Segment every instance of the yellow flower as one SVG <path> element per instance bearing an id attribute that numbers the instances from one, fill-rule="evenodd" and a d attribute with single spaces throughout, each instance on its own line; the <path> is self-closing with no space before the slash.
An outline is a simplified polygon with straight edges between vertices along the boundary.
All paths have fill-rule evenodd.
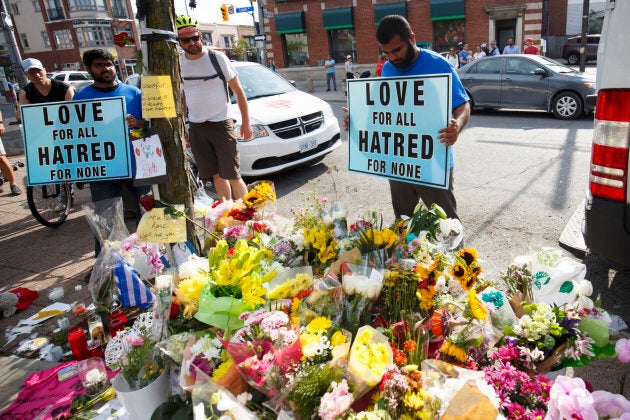
<path id="1" fill-rule="evenodd" d="M 389 249 L 390 248 L 394 246 L 398 243 L 398 237 L 395 232 L 394 232 L 388 228 L 387 228 L 383 230 L 383 241 L 385 245 L 385 247 Z"/>
<path id="2" fill-rule="evenodd" d="M 332 346 L 335 347 L 347 342 L 347 339 L 345 335 L 340 331 L 336 331 L 332 336 L 330 340 Z"/>
<path id="3" fill-rule="evenodd" d="M 465 350 L 450 341 L 446 340 L 440 349 L 440 351 L 449 356 L 450 356 L 463 363 L 467 360 L 468 357 Z"/>
<path id="4" fill-rule="evenodd" d="M 468 266 L 472 265 L 473 263 L 477 261 L 477 252 L 475 248 L 464 248 L 466 249 L 462 249 L 459 253 L 459 256 L 465 261 Z"/>
<path id="5" fill-rule="evenodd" d="M 474 318 L 481 320 L 485 320 L 488 315 L 487 309 L 483 303 L 479 300 L 476 293 L 474 289 L 470 289 L 469 292 L 468 301 L 470 308 L 472 314 Z"/>
<path id="6" fill-rule="evenodd" d="M 292 300 L 290 314 L 291 324 L 294 326 L 298 326 L 300 322 L 299 323 L 300 320 L 298 316 L 298 311 L 300 307 L 301 301 L 301 299 L 295 298 Z"/>
<path id="7" fill-rule="evenodd" d="M 243 201 L 247 206 L 254 207 L 260 204 L 262 204 L 266 201 L 264 196 L 254 189 L 245 194 L 244 198 L 243 196 Z"/>
<path id="8" fill-rule="evenodd" d="M 405 406 L 410 409 L 416 411 L 422 410 L 425 404 L 424 400 L 420 394 L 412 391 L 407 391 L 403 396 L 402 401 Z"/>
<path id="9" fill-rule="evenodd" d="M 255 307 L 258 305 L 264 305 L 266 302 L 263 297 L 267 292 L 266 288 L 263 287 L 260 279 L 247 276 L 242 281 L 242 292 L 243 300 L 253 307 Z"/>
<path id="10" fill-rule="evenodd" d="M 423 311 L 427 311 L 433 308 L 433 298 L 436 293 L 434 287 L 430 286 L 427 288 L 421 289 L 416 292 L 416 296 L 420 303 L 420 307 Z"/>
<path id="11" fill-rule="evenodd" d="M 225 362 L 221 363 L 214 371 L 212 375 L 212 379 L 216 381 L 218 381 L 226 375 L 231 366 L 232 366 L 233 362 L 231 358 L 228 358 Z"/>
<path id="12" fill-rule="evenodd" d="M 192 277 L 181 280 L 178 284 L 176 290 L 176 294 L 180 302 L 184 307 L 183 311 L 184 317 L 190 318 L 197 312 L 201 293 L 207 281 L 208 280 L 200 276 L 198 277 Z"/>
<path id="13" fill-rule="evenodd" d="M 269 293 L 267 297 L 271 300 L 275 300 L 287 298 L 291 298 L 295 296 L 303 290 L 310 288 L 312 285 L 312 278 L 309 274 L 303 273 L 299 273 L 293 278 L 288 280 L 275 288 Z"/>
<path id="14" fill-rule="evenodd" d="M 306 331 L 311 334 L 320 334 L 325 333 L 332 325 L 332 323 L 327 317 L 321 316 L 314 319 L 306 326 Z"/>

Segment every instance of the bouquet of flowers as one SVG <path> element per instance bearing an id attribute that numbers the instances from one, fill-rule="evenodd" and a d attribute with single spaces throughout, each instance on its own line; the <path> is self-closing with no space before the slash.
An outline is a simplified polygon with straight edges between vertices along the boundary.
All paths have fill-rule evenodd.
<path id="1" fill-rule="evenodd" d="M 235 364 L 249 384 L 265 394 L 268 398 L 272 398 L 278 394 L 287 381 L 287 375 L 292 367 L 300 360 L 302 354 L 299 333 L 291 327 L 288 315 L 281 311 L 268 311 L 264 309 L 260 309 L 254 312 L 241 314 L 244 325 L 241 329 L 237 330 L 229 340 L 222 341 L 224 347 L 232 358 Z"/>
<path id="2" fill-rule="evenodd" d="M 140 314 L 131 328 L 119 332 L 108 342 L 105 352 L 105 361 L 112 370 L 120 369 L 120 373 L 131 389 L 137 390 L 149 384 L 163 372 L 164 368 L 163 360 L 156 346 L 156 340 L 152 334 L 153 312 Z"/>
<path id="3" fill-rule="evenodd" d="M 436 411 L 436 407 L 439 403 L 428 391 L 423 384 L 423 374 L 417 365 L 412 365 L 404 367 L 399 367 L 392 365 L 388 365 L 386 371 L 379 385 L 376 403 L 373 408 L 374 412 L 388 413 L 387 417 L 377 417 L 394 419 L 401 418 L 414 418 L 427 419 L 434 418 Z"/>
<path id="4" fill-rule="evenodd" d="M 243 198 L 243 202 L 248 206 L 258 209 L 262 209 L 270 202 L 276 202 L 276 195 L 273 182 L 264 180 L 260 180 L 248 186 L 248 191 Z"/>
<path id="5" fill-rule="evenodd" d="M 351 231 L 358 235 L 356 241 L 356 245 L 363 256 L 366 264 L 378 268 L 385 268 L 387 261 L 391 258 L 394 248 L 398 245 L 399 241 L 398 235 L 394 231 L 389 228 L 383 228 L 382 224 L 382 216 L 373 212 L 365 219 L 360 219 L 351 226 Z"/>
<path id="6" fill-rule="evenodd" d="M 354 394 L 356 398 L 371 388 L 378 384 L 385 373 L 388 365 L 393 364 L 393 354 L 390 346 L 389 346 L 387 337 L 370 326 L 362 326 L 358 331 L 355 339 L 351 347 L 349 359 L 348 372 L 351 376 L 352 380 L 355 385 Z"/>
<path id="7" fill-rule="evenodd" d="M 265 303 L 265 297 L 267 290 L 261 285 L 270 281 L 277 274 L 271 268 L 265 251 L 251 246 L 244 240 L 238 240 L 234 247 L 230 248 L 225 240 L 219 240 L 208 254 L 209 278 L 202 291 L 199 300 L 199 308 L 195 316 L 197 320 L 224 330 L 239 328 L 243 325 L 239 315 Z"/>
<path id="8" fill-rule="evenodd" d="M 379 296 L 383 283 L 383 275 L 379 270 L 368 267 L 346 265 L 342 270 L 342 282 L 344 293 L 344 304 L 343 311 L 342 326 L 352 333 L 355 334 L 360 326 L 368 324 L 370 321 L 372 306 Z"/>

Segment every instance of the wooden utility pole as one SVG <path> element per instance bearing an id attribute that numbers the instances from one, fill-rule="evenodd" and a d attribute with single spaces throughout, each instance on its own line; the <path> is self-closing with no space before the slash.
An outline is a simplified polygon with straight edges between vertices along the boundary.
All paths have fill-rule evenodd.
<path id="1" fill-rule="evenodd" d="M 190 164 L 186 158 L 185 147 L 185 132 L 182 102 L 181 76 L 178 47 L 176 38 L 174 2 L 159 0 L 137 0 L 138 19 L 146 18 L 146 29 L 141 38 L 147 43 L 148 59 L 148 75 L 168 75 L 171 79 L 177 118 L 152 118 L 152 125 L 162 141 L 167 168 L 168 182 L 159 186 L 160 198 L 169 203 L 176 204 L 184 204 L 189 216 L 193 218 L 193 192 L 189 176 Z M 187 222 L 187 238 L 195 248 L 200 251 L 199 243 L 193 223 Z"/>

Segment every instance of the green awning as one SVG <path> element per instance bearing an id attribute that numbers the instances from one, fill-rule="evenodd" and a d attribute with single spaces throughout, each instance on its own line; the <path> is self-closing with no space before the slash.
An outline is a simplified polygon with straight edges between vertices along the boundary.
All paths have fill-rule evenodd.
<path id="1" fill-rule="evenodd" d="M 328 30 L 335 29 L 354 28 L 352 12 L 352 7 L 347 8 L 341 8 L 327 9 L 323 10 L 323 17 L 324 29 Z"/>
<path id="2" fill-rule="evenodd" d="M 276 32 L 278 34 L 301 33 L 307 32 L 306 31 L 304 20 L 304 12 L 295 12 L 289 13 L 278 14 L 275 16 Z"/>
<path id="3" fill-rule="evenodd" d="M 430 6 L 431 8 L 431 21 L 442 20 L 448 20 L 461 19 L 465 18 L 465 0 L 431 0 Z"/>
<path id="4" fill-rule="evenodd" d="M 378 25 L 381 19 L 386 16 L 391 15 L 399 15 L 407 18 L 406 2 L 401 2 L 399 3 L 395 3 L 375 4 L 374 7 L 375 20 L 375 24 Z"/>

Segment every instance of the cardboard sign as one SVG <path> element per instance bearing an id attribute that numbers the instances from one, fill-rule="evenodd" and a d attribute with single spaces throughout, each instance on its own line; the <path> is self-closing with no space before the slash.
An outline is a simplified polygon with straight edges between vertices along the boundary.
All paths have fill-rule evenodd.
<path id="1" fill-rule="evenodd" d="M 424 185 L 444 189 L 448 188 L 449 150 L 438 139 L 438 130 L 447 127 L 451 114 L 451 95 L 452 83 L 450 74 L 440 74 L 423 76 L 361 79 L 348 80 L 349 126 L 349 170 L 399 181 Z"/>
<path id="2" fill-rule="evenodd" d="M 81 181 L 85 182 L 132 177 L 132 164 L 128 138 L 128 132 L 125 120 L 126 110 L 124 97 L 25 105 L 21 107 L 22 129 L 24 140 L 28 185 L 40 185 L 61 182 Z"/>
<path id="3" fill-rule="evenodd" d="M 143 76 L 141 81 L 142 95 L 142 114 L 144 118 L 171 118 L 177 116 L 174 101 L 171 79 L 167 74 L 162 76 Z"/>
<path id="4" fill-rule="evenodd" d="M 137 228 L 136 234 L 139 241 L 151 243 L 167 243 L 186 242 L 187 238 L 186 233 L 186 219 L 183 217 L 178 217 L 166 212 L 167 208 L 154 208 L 143 215 Z M 184 211 L 184 205 L 175 205 L 176 211 Z"/>

